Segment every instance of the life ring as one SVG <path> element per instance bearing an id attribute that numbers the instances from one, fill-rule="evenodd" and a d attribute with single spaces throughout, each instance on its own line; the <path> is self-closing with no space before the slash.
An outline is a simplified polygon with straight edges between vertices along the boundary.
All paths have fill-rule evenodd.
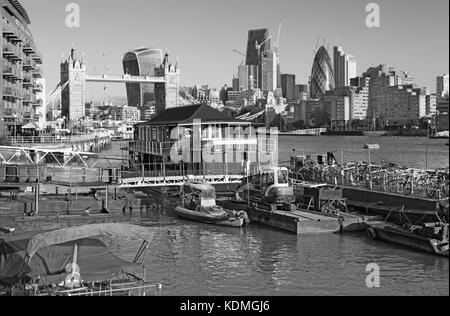
<path id="1" fill-rule="evenodd" d="M 370 227 L 367 231 L 370 237 L 375 240 L 377 239 L 377 234 L 375 230 L 376 229 L 371 228 Z"/>

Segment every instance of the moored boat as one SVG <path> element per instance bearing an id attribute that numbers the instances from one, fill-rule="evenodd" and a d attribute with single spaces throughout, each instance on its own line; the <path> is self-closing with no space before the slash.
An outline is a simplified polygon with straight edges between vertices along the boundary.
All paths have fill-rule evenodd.
<path id="1" fill-rule="evenodd" d="M 247 213 L 243 211 L 235 211 L 224 208 L 216 204 L 216 195 L 214 187 L 208 184 L 200 183 L 186 183 L 181 190 L 181 198 L 182 204 L 175 208 L 175 213 L 180 217 L 189 220 L 209 224 L 232 227 L 241 227 L 250 223 Z"/>
<path id="2" fill-rule="evenodd" d="M 94 224 L 51 231 L 31 232 L 11 236 L 6 239 L 0 239 L 0 295 L 7 296 L 133 296 L 160 295 L 161 285 L 147 283 L 144 263 L 145 255 L 149 244 L 156 230 L 146 227 L 124 224 Z M 111 252 L 100 237 L 113 237 L 130 236 L 131 233 L 146 239 L 142 244 L 133 262 L 124 261 Z"/>
<path id="3" fill-rule="evenodd" d="M 375 239 L 400 245 L 432 254 L 449 257 L 449 235 L 448 224 L 440 223 L 429 223 L 421 226 L 411 225 L 407 225 L 401 226 L 384 222 L 378 222 L 369 224 L 368 232 L 371 237 Z"/>

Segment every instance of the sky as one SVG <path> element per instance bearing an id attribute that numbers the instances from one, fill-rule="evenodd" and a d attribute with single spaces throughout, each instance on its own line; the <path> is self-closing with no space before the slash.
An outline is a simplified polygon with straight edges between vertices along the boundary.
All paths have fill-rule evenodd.
<path id="1" fill-rule="evenodd" d="M 282 26 L 280 44 L 281 73 L 294 73 L 298 84 L 308 83 L 318 37 L 325 38 L 331 49 L 338 41 L 346 53 L 357 56 L 358 76 L 371 66 L 385 64 L 403 70 L 416 79 L 418 85 L 436 91 L 436 76 L 449 72 L 449 0 L 443 0 L 233 0 L 222 1 L 214 0 L 70 0 L 19 0 L 27 11 L 32 23 L 30 27 L 38 49 L 42 53 L 48 94 L 59 82 L 59 67 L 63 54 L 67 57 L 73 44 L 80 55 L 84 53 L 88 73 L 102 73 L 106 68 L 110 74 L 123 74 L 121 59 L 125 52 L 138 47 L 153 46 L 168 52 L 173 63 L 177 60 L 181 70 L 181 84 L 188 87 L 197 84 L 208 84 L 212 87 L 219 88 L 226 84 L 230 87 L 232 78 L 243 58 L 232 49 L 245 53 L 249 29 L 269 28 L 272 36 L 276 39 L 280 22 Z M 125 84 L 109 84 L 105 92 L 103 84 L 88 83 L 86 100 L 100 100 L 106 95 L 110 97 L 126 97 Z M 366 6 L 373 1 L 380 6 L 380 28 L 370 28 L 366 26 Z M 71 3 L 79 4 L 80 11 L 80 28 L 70 28 L 66 26 L 66 6 Z"/>

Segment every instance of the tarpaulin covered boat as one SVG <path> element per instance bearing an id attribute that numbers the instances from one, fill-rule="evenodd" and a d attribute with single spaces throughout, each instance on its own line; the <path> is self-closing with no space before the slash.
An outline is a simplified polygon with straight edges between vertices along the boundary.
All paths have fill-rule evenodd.
<path id="1" fill-rule="evenodd" d="M 104 291 L 108 289 L 111 295 L 125 295 L 126 291 L 121 291 L 117 289 L 126 290 L 123 286 L 124 282 L 128 284 L 127 288 L 132 289 L 134 293 L 143 294 L 145 290 L 156 286 L 145 284 L 145 269 L 143 262 L 148 244 L 153 238 L 155 231 L 148 228 L 138 226 L 121 224 L 96 224 L 44 232 L 30 232 L 0 240 L 0 285 L 8 295 L 103 295 Z M 133 263 L 121 259 L 110 251 L 100 237 L 112 237 L 129 236 L 133 233 L 138 233 L 146 238 Z"/>

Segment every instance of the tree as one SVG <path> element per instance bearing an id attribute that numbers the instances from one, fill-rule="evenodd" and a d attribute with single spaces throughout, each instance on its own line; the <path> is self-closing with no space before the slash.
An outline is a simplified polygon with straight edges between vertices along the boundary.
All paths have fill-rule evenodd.
<path id="1" fill-rule="evenodd" d="M 312 118 L 314 122 L 314 127 L 319 128 L 326 127 L 331 125 L 331 120 L 330 115 L 327 110 L 323 109 L 318 109 L 312 114 Z"/>
<path id="2" fill-rule="evenodd" d="M 3 135 L 4 136 L 0 136 L 0 146 L 11 146 L 11 144 L 9 142 L 7 137 Z"/>
<path id="3" fill-rule="evenodd" d="M 304 121 L 302 120 L 300 120 L 293 123 L 293 128 L 297 130 L 306 129 L 306 125 Z"/>

